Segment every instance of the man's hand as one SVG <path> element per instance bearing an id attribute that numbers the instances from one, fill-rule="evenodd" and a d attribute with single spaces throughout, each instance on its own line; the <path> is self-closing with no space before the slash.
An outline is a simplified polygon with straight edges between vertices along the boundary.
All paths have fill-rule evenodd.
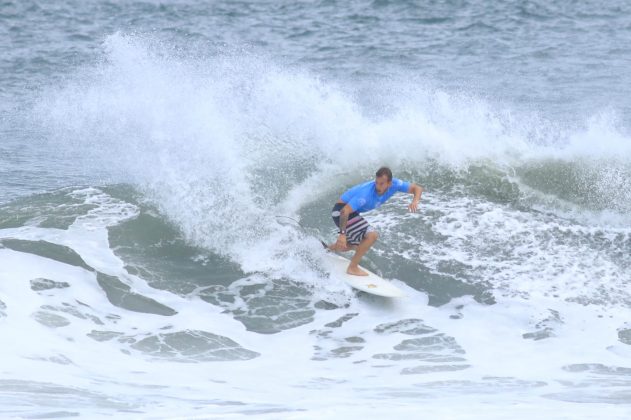
<path id="1" fill-rule="evenodd" d="M 418 204 L 420 200 L 423 189 L 420 185 L 412 184 L 410 187 L 408 192 L 414 195 L 413 199 L 411 203 L 408 207 L 409 211 L 413 213 L 417 211 Z"/>
<path id="2" fill-rule="evenodd" d="M 340 234 L 336 242 L 335 246 L 337 250 L 343 251 L 347 250 L 347 239 L 345 234 Z"/>

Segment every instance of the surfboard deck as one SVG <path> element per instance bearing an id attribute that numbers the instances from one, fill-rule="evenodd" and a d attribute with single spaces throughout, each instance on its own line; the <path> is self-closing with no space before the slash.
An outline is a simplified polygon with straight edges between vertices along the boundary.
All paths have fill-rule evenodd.
<path id="1" fill-rule="evenodd" d="M 364 267 L 359 266 L 368 273 L 368 276 L 357 276 L 345 273 L 351 260 L 332 252 L 326 251 L 326 261 L 329 266 L 331 276 L 342 280 L 355 289 L 371 294 L 386 297 L 396 298 L 405 296 L 404 292 L 390 282 L 382 278 Z"/>

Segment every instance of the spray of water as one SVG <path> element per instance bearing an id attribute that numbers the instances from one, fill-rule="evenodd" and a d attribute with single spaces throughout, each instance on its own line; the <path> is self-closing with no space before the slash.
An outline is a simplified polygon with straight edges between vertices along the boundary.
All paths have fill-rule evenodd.
<path id="1" fill-rule="evenodd" d="M 387 89 L 388 95 L 380 94 L 381 107 L 390 111 L 375 115 L 347 90 L 305 72 L 278 66 L 268 59 L 246 54 L 191 55 L 174 53 L 172 48 L 143 37 L 114 34 L 104 42 L 105 58 L 97 65 L 83 70 L 60 89 L 45 92 L 37 107 L 38 119 L 45 125 L 50 137 L 66 148 L 80 149 L 87 163 L 99 162 L 121 181 L 133 183 L 194 243 L 235 259 L 247 270 L 256 270 L 263 259 L 267 267 L 279 254 L 287 254 L 295 245 L 295 230 L 280 227 L 273 216 L 279 213 L 294 215 L 299 208 L 323 197 L 339 193 L 343 187 L 372 175 L 375 167 L 385 163 L 412 175 L 427 173 L 430 164 L 458 172 L 474 165 L 490 165 L 503 175 L 518 175 L 519 180 L 540 194 L 550 194 L 594 208 L 630 209 L 629 185 L 631 141 L 616 129 L 615 118 L 608 114 L 596 117 L 580 130 L 568 131 L 542 123 L 538 118 L 519 118 L 507 110 L 499 112 L 483 101 L 411 85 Z M 585 186 L 583 195 L 576 197 L 562 190 Z"/>

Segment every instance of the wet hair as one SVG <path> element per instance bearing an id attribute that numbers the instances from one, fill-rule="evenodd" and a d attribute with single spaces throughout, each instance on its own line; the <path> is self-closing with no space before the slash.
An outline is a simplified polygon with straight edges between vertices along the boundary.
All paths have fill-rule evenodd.
<path id="1" fill-rule="evenodd" d="M 387 167 L 380 167 L 376 173 L 376 178 L 378 178 L 385 175 L 386 176 L 387 176 L 389 182 L 392 181 L 393 175 L 392 176 L 392 171 Z"/>

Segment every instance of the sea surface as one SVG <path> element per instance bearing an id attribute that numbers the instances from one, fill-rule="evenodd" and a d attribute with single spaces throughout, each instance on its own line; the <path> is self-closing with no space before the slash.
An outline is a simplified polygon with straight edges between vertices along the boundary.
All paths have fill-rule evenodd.
<path id="1" fill-rule="evenodd" d="M 0 418 L 82 418 L 453 419 L 629 419 L 631 413 L 631 4 L 626 1 L 358 1 L 75 1 L 0 1 Z M 405 299 L 386 299 L 354 291 L 329 271 L 319 239 L 336 239 L 329 209 L 344 190 L 368 179 L 384 164 L 397 176 L 425 187 L 418 213 L 406 212 L 410 196 L 400 194 L 366 217 L 381 235 L 363 263 L 406 292 Z"/>

